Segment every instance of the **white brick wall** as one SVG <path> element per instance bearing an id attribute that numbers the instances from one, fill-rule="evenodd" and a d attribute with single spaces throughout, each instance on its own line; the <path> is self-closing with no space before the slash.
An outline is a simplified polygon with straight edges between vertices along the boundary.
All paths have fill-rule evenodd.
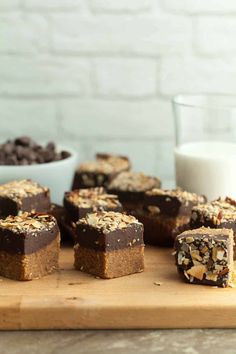
<path id="1" fill-rule="evenodd" d="M 78 149 L 80 159 L 90 158 L 98 150 L 129 154 L 132 158 L 135 169 L 157 174 L 165 181 L 165 185 L 169 186 L 173 177 L 173 122 L 170 101 L 171 96 L 182 91 L 193 93 L 197 92 L 236 93 L 236 40 L 236 0 L 69 0 L 0 0 L 0 140 L 20 134 L 30 134 L 41 140 L 55 139 L 65 144 L 70 144 Z"/>
<path id="2" fill-rule="evenodd" d="M 139 98 L 152 97 L 156 96 L 158 89 L 159 74 L 158 70 L 158 62 L 156 59 L 124 58 L 119 59 L 115 58 L 100 58 L 93 61 L 94 92 L 96 96 L 112 98 L 116 97 Z"/>
<path id="3" fill-rule="evenodd" d="M 152 1 L 150 0 L 118 0 L 120 1 L 114 0 L 91 0 L 91 7 L 92 11 L 97 12 L 103 13 L 106 12 L 110 13 L 114 11 L 119 12 L 125 12 L 123 13 L 131 12 L 131 13 L 149 11 L 151 8 Z"/>
<path id="4" fill-rule="evenodd" d="M 20 99 L 7 99 L 1 98 L 0 101 L 1 123 L 0 136 L 1 140 L 13 137 L 17 135 L 28 134 L 32 135 L 36 139 L 46 139 L 44 138 L 57 139 L 57 126 L 56 107 L 55 103 L 47 99 L 43 100 L 36 99 L 30 100 L 25 101 Z"/>
<path id="5" fill-rule="evenodd" d="M 211 93 L 219 93 L 236 94 L 236 60 L 233 58 L 212 58 L 188 56 L 175 56 L 163 58 L 161 73 L 161 79 L 160 83 L 161 89 L 161 93 L 165 95 L 173 95 L 179 92 L 185 92 L 194 93 L 198 92 Z"/>
<path id="6" fill-rule="evenodd" d="M 35 53 L 48 51 L 49 49 L 49 24 L 47 20 L 44 16 L 36 14 L 25 14 L 20 12 L 6 13 L 0 12 L 0 31 L 1 35 L 0 46 L 0 53 L 9 53 L 18 55 L 23 54 Z"/>
<path id="7" fill-rule="evenodd" d="M 191 45 L 192 25 L 191 20 L 182 16 L 168 15 L 162 13 L 154 15 L 147 14 L 135 16 L 125 14 L 120 16 L 112 14 L 112 15 L 105 14 L 92 16 L 90 15 L 72 14 L 68 13 L 52 15 L 52 46 L 54 51 L 65 54 L 88 54 L 99 55 L 104 54 L 111 55 L 130 54 L 137 55 L 158 56 L 162 54 L 173 53 L 181 53 L 185 50 L 188 50 Z"/>
<path id="8" fill-rule="evenodd" d="M 3 94 L 21 96 L 34 96 L 41 95 L 45 96 L 58 95 L 84 95 L 89 93 L 89 88 L 90 64 L 83 58 L 62 58 L 59 56 L 45 55 L 19 56 L 1 55 L 0 75 L 1 81 L 0 92 Z"/>

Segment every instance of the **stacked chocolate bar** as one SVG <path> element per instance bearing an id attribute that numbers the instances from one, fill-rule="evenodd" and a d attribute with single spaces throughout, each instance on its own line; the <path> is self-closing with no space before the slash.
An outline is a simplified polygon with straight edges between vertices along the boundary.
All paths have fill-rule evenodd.
<path id="1" fill-rule="evenodd" d="M 39 278 L 52 272 L 53 270 L 58 268 L 58 263 L 60 239 L 60 234 L 56 220 L 53 216 L 46 214 L 51 208 L 49 189 L 41 186 L 37 183 L 28 179 L 13 181 L 0 186 L 0 275 L 18 280 L 29 280 Z"/>
<path id="2" fill-rule="evenodd" d="M 75 190 L 70 192 L 66 192 L 64 198 L 64 206 L 66 213 L 65 217 L 63 219 L 63 224 L 64 226 L 72 237 L 74 240 L 75 227 L 75 223 L 79 220 L 84 217 L 89 213 L 99 211 L 122 211 L 123 208 L 116 195 L 107 194 L 103 187 L 96 187 L 98 188 L 83 189 Z"/>
<path id="3" fill-rule="evenodd" d="M 73 185 L 72 189 L 77 189 L 95 187 L 99 187 L 101 186 L 106 187 L 113 178 L 123 171 L 128 171 L 131 167 L 129 159 L 127 157 L 107 154 L 97 154 L 94 161 L 85 162 L 81 164 L 75 173 Z"/>
<path id="4" fill-rule="evenodd" d="M 185 281 L 195 284 L 201 284 L 222 287 L 228 287 L 232 281 L 234 264 L 233 259 L 233 243 L 234 245 L 233 232 L 231 229 L 214 229 L 202 227 L 194 230 L 189 230 L 182 233 L 175 239 L 175 258 L 178 271 Z"/>
<path id="5" fill-rule="evenodd" d="M 111 212 L 98 212 L 88 214 L 77 223 L 76 243 L 74 248 L 75 254 L 75 261 L 74 265 L 76 269 L 87 272 L 99 277 L 109 279 L 143 271 L 144 267 L 143 225 L 135 218 L 118 212 Z"/>
<path id="6" fill-rule="evenodd" d="M 23 213 L 18 216 L 9 216 L 4 219 L 0 219 L 0 275 L 9 278 L 19 280 L 32 280 L 46 275 L 58 268 L 58 264 L 60 240 L 60 234 L 55 217 L 45 214 Z"/>
<path id="7" fill-rule="evenodd" d="M 0 186 L 0 216 L 5 217 L 9 215 L 17 215 L 23 212 L 29 212 L 33 211 L 38 212 L 47 212 L 50 208 L 50 194 L 49 189 L 41 186 L 37 183 L 29 179 L 25 179 L 23 180 L 14 181 L 1 185 Z"/>
<path id="8" fill-rule="evenodd" d="M 205 197 L 179 189 L 169 190 L 164 190 L 155 188 L 145 193 L 144 204 L 142 215 L 140 219 L 143 223 L 145 232 L 144 237 L 145 242 L 154 245 L 169 247 L 173 246 L 175 237 L 181 232 L 189 228 L 189 224 L 192 207 L 205 202 L 206 201 Z"/>

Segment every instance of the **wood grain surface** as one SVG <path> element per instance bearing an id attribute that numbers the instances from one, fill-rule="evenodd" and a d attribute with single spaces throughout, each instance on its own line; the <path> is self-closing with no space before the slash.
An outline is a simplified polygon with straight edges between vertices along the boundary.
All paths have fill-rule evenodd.
<path id="1" fill-rule="evenodd" d="M 111 280 L 101 280 L 73 269 L 73 254 L 72 249 L 68 248 L 61 249 L 60 271 L 43 279 L 26 282 L 19 282 L 0 278 L 0 329 L 103 329 L 108 328 L 112 329 L 147 328 L 236 328 L 236 288 L 230 288 L 224 289 L 183 283 L 177 274 L 171 249 L 162 249 L 146 247 L 145 254 L 145 272 Z"/>

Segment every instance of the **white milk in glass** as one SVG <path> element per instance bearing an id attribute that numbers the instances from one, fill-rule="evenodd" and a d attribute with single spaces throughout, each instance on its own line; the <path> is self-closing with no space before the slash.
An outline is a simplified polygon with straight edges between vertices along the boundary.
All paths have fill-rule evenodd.
<path id="1" fill-rule="evenodd" d="M 236 143 L 218 142 L 197 142 L 195 143 L 186 143 L 180 146 L 175 149 L 176 177 L 176 185 L 181 187 L 186 190 L 206 195 L 209 201 L 221 197 L 229 196 L 236 199 Z"/>

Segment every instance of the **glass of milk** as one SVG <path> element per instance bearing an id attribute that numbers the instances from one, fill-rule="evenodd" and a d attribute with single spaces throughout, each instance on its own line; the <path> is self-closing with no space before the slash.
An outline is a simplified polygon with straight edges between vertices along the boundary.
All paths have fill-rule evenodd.
<path id="1" fill-rule="evenodd" d="M 172 101 L 175 119 L 176 146 L 175 151 L 176 185 L 182 187 L 183 189 L 205 195 L 210 201 L 219 197 L 229 196 L 236 199 L 236 96 L 224 95 L 179 95 L 174 97 Z"/>

